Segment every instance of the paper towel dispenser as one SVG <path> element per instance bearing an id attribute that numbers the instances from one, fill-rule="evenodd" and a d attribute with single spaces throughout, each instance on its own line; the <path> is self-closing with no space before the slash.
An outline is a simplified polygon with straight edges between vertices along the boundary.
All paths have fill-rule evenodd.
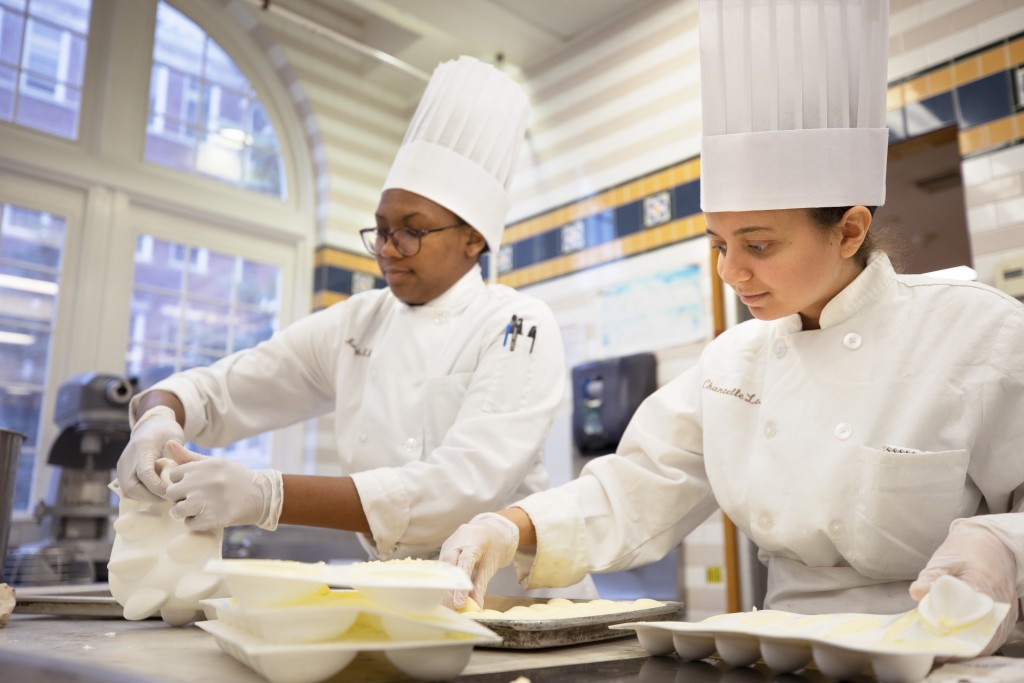
<path id="1" fill-rule="evenodd" d="M 642 353 L 633 355 L 590 362 L 576 366 L 572 371 L 573 405 L 573 440 L 579 453 L 586 456 L 606 454 L 615 451 L 630 419 L 642 401 L 656 389 L 656 360 L 653 353 Z"/>

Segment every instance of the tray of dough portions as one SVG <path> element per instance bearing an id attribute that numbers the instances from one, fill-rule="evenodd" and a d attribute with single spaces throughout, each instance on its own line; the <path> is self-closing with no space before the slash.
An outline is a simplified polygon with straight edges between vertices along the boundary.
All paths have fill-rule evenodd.
<path id="1" fill-rule="evenodd" d="M 475 645 L 499 641 L 500 637 L 481 624 L 440 605 L 450 590 L 467 590 L 471 585 L 465 573 L 450 564 L 424 560 L 405 560 L 336 565 L 275 560 L 217 560 L 208 562 L 203 570 L 221 577 L 232 597 L 201 600 L 207 620 L 196 624 L 212 635 L 220 648 L 273 683 L 312 683 L 330 678 L 348 666 L 362 652 L 380 652 L 399 672 L 424 680 L 444 680 L 457 676 L 464 669 Z"/>
<path id="2" fill-rule="evenodd" d="M 852 613 L 805 615 L 775 610 L 766 610 L 718 615 L 699 622 L 647 622 L 613 625 L 611 629 L 634 630 L 642 646 L 652 655 L 676 654 L 683 660 L 701 660 L 716 654 L 729 666 L 742 667 L 761 661 L 777 673 L 789 673 L 803 668 L 813 661 L 818 670 L 834 679 L 846 679 L 871 669 L 875 678 L 883 683 L 910 683 L 923 680 L 937 660 L 976 657 L 992 638 L 1009 609 L 1009 605 L 994 602 L 953 577 L 943 576 L 936 582 L 917 608 L 896 615 Z"/>
<path id="3" fill-rule="evenodd" d="M 502 637 L 500 642 L 481 643 L 481 647 L 512 649 L 537 649 L 586 643 L 629 636 L 629 632 L 610 630 L 609 626 L 626 622 L 672 620 L 681 618 L 682 602 L 645 599 L 622 601 L 602 599 L 585 601 L 554 598 L 546 601 L 502 596 L 486 596 L 484 610 L 472 602 L 461 612 Z"/>

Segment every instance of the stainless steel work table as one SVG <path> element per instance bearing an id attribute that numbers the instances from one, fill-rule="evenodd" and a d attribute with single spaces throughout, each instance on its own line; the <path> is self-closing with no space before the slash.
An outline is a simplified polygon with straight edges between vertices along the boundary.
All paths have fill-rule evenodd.
<path id="1" fill-rule="evenodd" d="M 5 629 L 0 629 L 0 683 L 24 681 L 35 683 L 255 683 L 265 680 L 218 648 L 212 637 L 197 627 L 172 628 L 157 620 L 130 622 L 119 619 L 61 617 L 14 613 Z M 520 651 L 477 648 L 458 682 L 464 683 L 507 683 L 522 675 L 534 683 L 561 683 L 614 681 L 651 683 L 712 682 L 746 683 L 780 680 L 769 671 L 754 666 L 731 670 L 706 662 L 683 662 L 674 657 L 649 657 L 633 637 L 591 644 L 541 650 Z M 396 671 L 381 655 L 363 654 L 330 681 L 337 682 L 378 683 L 413 680 Z M 817 671 L 807 670 L 784 677 L 789 683 L 829 681 Z"/>

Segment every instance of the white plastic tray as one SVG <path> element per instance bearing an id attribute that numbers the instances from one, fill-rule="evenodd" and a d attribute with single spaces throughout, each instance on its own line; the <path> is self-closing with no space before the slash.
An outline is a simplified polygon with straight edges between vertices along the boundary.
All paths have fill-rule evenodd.
<path id="1" fill-rule="evenodd" d="M 388 639 L 343 640 L 304 644 L 271 644 L 219 620 L 198 622 L 198 626 L 211 634 L 220 648 L 273 683 L 314 683 L 330 678 L 348 666 L 360 652 L 382 651 L 391 664 L 407 675 L 424 680 L 447 680 L 458 676 L 468 663 L 474 645 L 500 639 L 495 634 L 490 636 L 463 634 L 442 638 L 400 641 Z"/>
<path id="2" fill-rule="evenodd" d="M 473 635 L 495 640 L 496 633 L 477 622 L 442 606 L 437 606 L 424 612 L 413 614 L 391 610 L 381 607 L 356 591 L 334 591 L 303 603 L 282 607 L 260 608 L 247 608 L 231 597 L 201 601 L 210 619 L 215 618 L 235 628 L 268 642 L 281 644 L 322 642 L 342 638 L 362 613 L 377 616 L 383 630 L 392 641 L 432 639 L 445 638 L 449 633 Z"/>
<path id="3" fill-rule="evenodd" d="M 884 683 L 908 683 L 922 680 L 931 669 L 936 658 L 977 656 L 988 643 L 1009 607 L 998 604 L 987 618 L 971 627 L 940 636 L 929 631 L 919 617 L 917 609 L 896 615 L 848 614 L 803 615 L 773 610 L 725 614 L 699 622 L 643 622 L 608 626 L 612 629 L 631 629 L 636 631 L 640 644 L 652 655 L 676 654 L 684 660 L 699 660 L 716 654 L 730 666 L 740 667 L 752 664 L 760 659 L 779 674 L 800 670 L 812 660 L 820 671 L 836 679 L 848 678 L 864 671 L 870 666 L 876 678 Z"/>
<path id="4" fill-rule="evenodd" d="M 278 560 L 247 560 L 214 560 L 205 564 L 204 571 L 222 577 L 230 593 L 245 607 L 270 607 L 287 605 L 327 594 L 330 587 L 354 588 L 378 605 L 415 613 L 424 611 L 440 605 L 448 591 L 472 589 L 472 584 L 465 572 L 451 564 L 427 560 L 406 560 L 395 562 L 368 562 L 345 565 L 335 565 Z"/>

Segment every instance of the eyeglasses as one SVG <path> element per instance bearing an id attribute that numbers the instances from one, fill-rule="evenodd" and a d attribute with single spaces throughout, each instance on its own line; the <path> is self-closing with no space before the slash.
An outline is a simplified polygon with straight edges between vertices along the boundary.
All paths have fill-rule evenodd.
<path id="1" fill-rule="evenodd" d="M 374 227 L 366 228 L 359 231 L 364 245 L 368 252 L 376 256 L 380 255 L 385 245 L 389 239 L 397 251 L 404 256 L 409 257 L 417 255 L 421 248 L 422 236 L 466 225 L 463 220 L 458 223 L 438 228 L 417 230 L 409 228 L 401 228 L 389 231 Z"/>

